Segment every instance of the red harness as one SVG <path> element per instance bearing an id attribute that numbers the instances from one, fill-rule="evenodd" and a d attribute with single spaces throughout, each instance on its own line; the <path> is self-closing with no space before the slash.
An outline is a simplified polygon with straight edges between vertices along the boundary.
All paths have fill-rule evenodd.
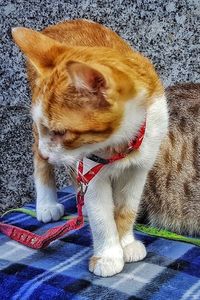
<path id="1" fill-rule="evenodd" d="M 0 231 L 14 240 L 24 245 L 35 249 L 39 249 L 47 247 L 51 242 L 59 238 L 68 232 L 72 230 L 78 229 L 82 227 L 84 223 L 84 219 L 83 215 L 82 210 L 84 203 L 84 196 L 86 192 L 89 183 L 95 176 L 104 166 L 104 165 L 114 163 L 114 162 L 124 158 L 131 152 L 139 148 L 143 140 L 145 132 L 146 124 L 146 120 L 141 127 L 136 138 L 129 143 L 127 150 L 125 154 L 120 153 L 116 154 L 109 159 L 103 159 L 97 156 L 93 155 L 87 158 L 99 163 L 96 165 L 85 174 L 83 176 L 83 160 L 79 162 L 78 167 L 78 171 L 77 180 L 80 186 L 79 190 L 77 194 L 77 206 L 78 216 L 68 221 L 63 225 L 57 226 L 48 230 L 44 235 L 38 235 L 27 230 L 22 229 L 18 227 L 4 223 L 0 223 Z"/>

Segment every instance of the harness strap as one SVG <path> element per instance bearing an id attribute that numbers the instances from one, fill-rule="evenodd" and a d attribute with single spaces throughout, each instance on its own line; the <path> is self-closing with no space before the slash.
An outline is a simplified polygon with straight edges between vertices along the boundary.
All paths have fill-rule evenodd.
<path id="1" fill-rule="evenodd" d="M 135 150 L 138 150 L 141 145 L 145 134 L 146 124 L 146 118 L 140 129 L 135 139 L 133 139 L 128 143 L 128 147 L 126 152 L 124 153 L 120 153 L 114 154 L 111 158 L 107 159 L 105 159 L 93 154 L 88 157 L 88 159 L 101 164 L 108 164 L 124 158 L 131 152 Z"/>

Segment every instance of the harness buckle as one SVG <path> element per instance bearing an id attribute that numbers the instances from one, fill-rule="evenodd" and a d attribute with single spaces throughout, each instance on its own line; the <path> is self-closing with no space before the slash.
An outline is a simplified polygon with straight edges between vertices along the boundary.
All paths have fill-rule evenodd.
<path id="1" fill-rule="evenodd" d="M 79 182 L 79 192 L 81 196 L 84 196 L 86 193 L 88 188 L 88 184 L 84 184 L 83 182 Z"/>

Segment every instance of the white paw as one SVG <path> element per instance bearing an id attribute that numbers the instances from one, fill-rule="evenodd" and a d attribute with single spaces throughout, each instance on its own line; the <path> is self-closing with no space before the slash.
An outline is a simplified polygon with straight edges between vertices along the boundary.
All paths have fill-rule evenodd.
<path id="1" fill-rule="evenodd" d="M 64 214 L 64 206 L 62 204 L 56 203 L 55 204 L 46 206 L 37 207 L 37 217 L 38 221 L 43 221 L 41 222 L 47 223 L 51 221 L 58 221 Z"/>
<path id="2" fill-rule="evenodd" d="M 146 255 L 147 254 L 146 251 L 145 247 L 141 242 L 136 240 L 137 241 L 134 241 L 123 248 L 124 257 L 124 261 L 127 262 L 134 262 L 142 260 Z"/>
<path id="3" fill-rule="evenodd" d="M 100 257 L 92 256 L 89 263 L 89 271 L 94 273 L 96 275 L 104 277 L 112 276 L 122 271 L 122 270 L 124 266 L 124 262 L 123 257 L 119 258 L 120 257 L 112 257 L 102 256 Z"/>

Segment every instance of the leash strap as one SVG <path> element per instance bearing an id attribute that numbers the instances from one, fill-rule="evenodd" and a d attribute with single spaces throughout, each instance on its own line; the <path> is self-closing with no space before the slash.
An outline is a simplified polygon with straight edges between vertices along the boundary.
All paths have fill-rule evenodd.
<path id="1" fill-rule="evenodd" d="M 176 234 L 176 233 L 154 227 L 149 226 L 149 225 L 140 224 L 136 223 L 134 227 L 135 230 L 142 232 L 151 236 L 168 239 L 192 244 L 200 247 L 200 238 L 192 238 L 187 236 Z M 33 210 L 25 208 L 14 208 L 16 209 L 11 209 L 4 213 L 3 216 L 13 212 L 19 212 L 33 217 L 36 218 L 36 212 Z M 71 215 L 66 215 L 68 216 L 64 216 L 60 219 L 65 221 L 73 218 L 73 216 Z M 88 218 L 86 217 L 83 218 L 87 221 L 88 221 Z"/>
<path id="2" fill-rule="evenodd" d="M 79 217 L 73 218 L 75 219 L 70 220 L 63 225 L 57 226 L 53 228 L 48 230 L 45 234 L 41 235 L 36 234 L 27 230 L 11 225 L 3 223 L 0 224 L 0 231 L 12 239 L 28 247 L 35 249 L 39 249 L 47 247 L 51 242 L 59 238 L 68 232 L 72 230 L 81 228 L 83 225 L 83 216 L 82 218 L 78 216 Z"/>
<path id="3" fill-rule="evenodd" d="M 146 119 L 136 137 L 136 138 L 128 144 L 128 148 L 126 154 L 119 153 L 115 155 L 109 159 L 102 159 L 97 156 L 93 155 L 90 159 L 100 163 L 95 166 L 91 169 L 85 174 L 83 174 L 83 160 L 80 161 L 78 165 L 78 171 L 77 180 L 79 184 L 79 190 L 77 194 L 77 208 L 78 216 L 68 221 L 63 225 L 57 226 L 48 230 L 47 232 L 42 235 L 39 235 L 24 229 L 6 223 L 0 222 L 0 231 L 12 239 L 28 247 L 35 249 L 41 249 L 46 247 L 53 241 L 61 237 L 67 233 L 72 230 L 80 229 L 84 224 L 84 219 L 83 215 L 82 210 L 84 203 L 84 196 L 87 190 L 89 182 L 93 179 L 106 164 L 110 164 L 118 160 L 125 158 L 130 152 L 139 148 L 143 140 L 145 131 L 146 123 Z"/>
<path id="4" fill-rule="evenodd" d="M 57 226 L 48 230 L 47 232 L 42 235 L 39 235 L 24 229 L 8 224 L 1 222 L 0 225 L 0 232 L 6 235 L 12 239 L 28 247 L 35 249 L 41 249 L 46 247 L 53 241 L 61 237 L 67 233 L 72 230 L 80 229 L 84 224 L 84 219 L 83 215 L 82 210 L 84 203 L 84 196 L 87 190 L 87 187 L 89 183 L 97 173 L 101 170 L 104 165 L 97 165 L 90 170 L 85 174 L 83 176 L 83 161 L 80 161 L 78 167 L 78 174 L 77 179 L 79 183 L 80 187 L 77 196 L 77 206 L 78 216 L 68 221 L 63 225 Z"/>

